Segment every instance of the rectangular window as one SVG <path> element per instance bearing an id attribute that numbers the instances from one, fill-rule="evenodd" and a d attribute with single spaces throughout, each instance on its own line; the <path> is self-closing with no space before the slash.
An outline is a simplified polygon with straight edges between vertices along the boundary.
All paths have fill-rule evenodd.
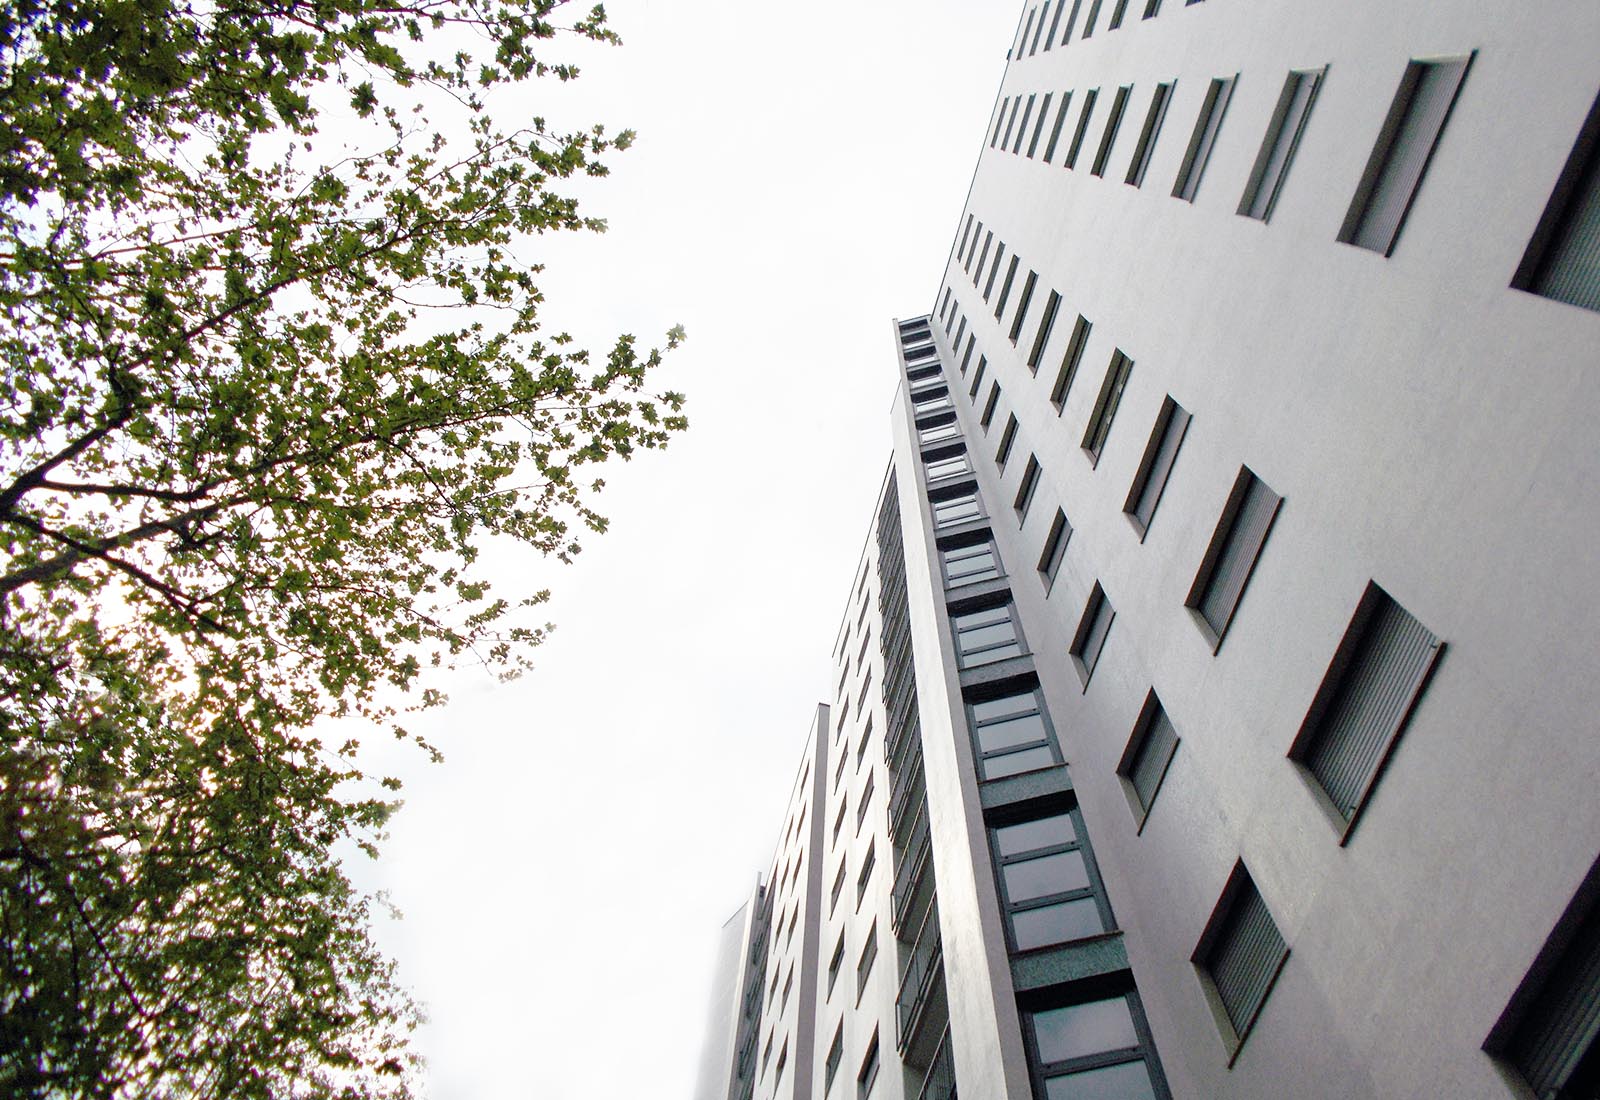
<path id="1" fill-rule="evenodd" d="M 1034 26 L 1037 7 L 1028 10 L 1023 27 L 1014 48 L 1013 56 L 1018 58 L 1022 57 L 1029 41 L 1030 34 Z"/>
<path id="2" fill-rule="evenodd" d="M 1049 14 L 1050 3 L 1047 1 L 1040 10 L 1039 18 L 1035 27 L 1029 51 L 1029 56 L 1033 56 L 1038 52 L 1041 36 L 1045 27 L 1045 22 Z"/>
<path id="3" fill-rule="evenodd" d="M 1083 830 L 1076 811 L 1063 811 L 992 827 L 990 836 L 1012 950 L 1025 951 L 1099 935 L 1107 930 L 1109 913 L 1102 912 L 1092 864 L 1082 844 Z"/>
<path id="4" fill-rule="evenodd" d="M 1000 389 L 997 382 L 991 384 L 988 396 L 982 413 L 980 417 L 980 426 L 985 432 L 989 427 L 995 414 L 1000 396 Z"/>
<path id="5" fill-rule="evenodd" d="M 836 845 L 842 826 L 845 821 L 848 801 L 848 794 L 841 801 L 832 830 L 832 843 Z M 841 777 L 845 761 L 841 756 L 836 772 L 835 784 L 837 785 Z"/>
<path id="6" fill-rule="evenodd" d="M 1047 93 L 1040 105 L 1040 110 L 1028 147 L 1026 155 L 1030 160 L 1035 156 L 1048 114 L 1053 97 L 1053 93 Z"/>
<path id="7" fill-rule="evenodd" d="M 1014 509 L 1020 522 L 1025 520 L 1040 478 L 1040 466 L 1036 456 L 1030 455 L 1024 470 L 1014 502 Z"/>
<path id="8" fill-rule="evenodd" d="M 967 487 L 931 501 L 935 527 L 947 527 L 982 517 L 984 513 L 975 491 Z"/>
<path id="9" fill-rule="evenodd" d="M 830 917 L 841 893 L 847 876 L 847 858 L 842 858 L 830 893 Z"/>
<path id="10" fill-rule="evenodd" d="M 918 426 L 919 445 L 926 446 L 941 442 L 960 438 L 960 429 L 953 416 L 949 418 Z"/>
<path id="11" fill-rule="evenodd" d="M 992 541 L 986 539 L 980 542 L 940 550 L 947 588 L 951 589 L 983 581 L 998 579 L 1002 576 Z"/>
<path id="12" fill-rule="evenodd" d="M 1019 95 L 1011 101 L 1011 107 L 1003 137 L 999 145 L 1002 152 L 1008 148 L 1011 142 L 1011 138 L 1019 110 L 1022 104 L 1022 97 Z"/>
<path id="13" fill-rule="evenodd" d="M 1053 733 L 1047 721 L 1037 688 L 968 703 L 970 726 L 979 758 L 979 775 L 982 780 L 992 780 L 1056 765 L 1060 759 Z"/>
<path id="14" fill-rule="evenodd" d="M 1237 864 L 1192 957 L 1207 986 L 1220 1030 L 1235 1054 L 1250 1030 L 1288 956 L 1288 948 L 1261 895 L 1241 861 Z"/>
<path id="15" fill-rule="evenodd" d="M 1154 18 L 1159 12 L 1161 0 L 1147 0 L 1145 8 L 1142 17 L 1144 19 Z"/>
<path id="16" fill-rule="evenodd" d="M 1008 421 L 1002 433 L 996 455 L 996 462 L 998 467 L 1003 470 L 1011 452 L 1018 429 L 1018 422 L 1015 414 L 1008 414 Z"/>
<path id="17" fill-rule="evenodd" d="M 1031 373 L 1036 374 L 1045 348 L 1051 334 L 1062 298 L 1058 292 L 1051 290 L 1047 299 L 1044 311 L 1037 331 L 1027 358 L 1026 364 Z"/>
<path id="18" fill-rule="evenodd" d="M 952 454 L 948 453 L 940 456 L 928 459 L 926 463 L 927 480 L 931 482 L 944 478 L 970 472 L 971 468 L 966 451 L 962 450 Z"/>
<path id="19" fill-rule="evenodd" d="M 1465 77 L 1472 55 L 1450 59 L 1409 62 L 1337 238 L 1342 242 L 1390 256 Z"/>
<path id="20" fill-rule="evenodd" d="M 1097 465 L 1111 428 L 1134 363 L 1119 349 L 1113 353 L 1099 394 L 1082 441 L 1082 447 L 1090 456 L 1092 465 Z"/>
<path id="21" fill-rule="evenodd" d="M 781 1081 L 786 1064 L 787 1058 L 787 1042 L 786 1040 L 779 1054 L 774 1073 L 774 1088 Z"/>
<path id="22" fill-rule="evenodd" d="M 1117 769 L 1117 774 L 1123 779 L 1125 790 L 1141 831 L 1179 742 L 1175 730 L 1153 689 L 1148 696 Z"/>
<path id="23" fill-rule="evenodd" d="M 1289 754 L 1303 766 L 1327 796 L 1348 832 L 1394 747 L 1443 649 L 1442 641 L 1377 585 L 1369 582 Z"/>
<path id="24" fill-rule="evenodd" d="M 870 802 L 874 789 L 874 774 L 869 772 L 857 812 L 857 830 L 858 834 L 870 807 Z"/>
<path id="25" fill-rule="evenodd" d="M 1030 94 L 1027 99 L 1020 123 L 1017 129 L 1014 143 L 1010 151 L 1014 154 L 1020 153 L 1022 144 L 1027 135 L 1028 125 L 1032 115 L 1036 99 L 1036 94 Z"/>
<path id="26" fill-rule="evenodd" d="M 1044 544 L 1037 567 L 1048 592 L 1052 586 L 1062 563 L 1072 532 L 1072 528 L 1063 510 L 1058 509 Z"/>
<path id="27" fill-rule="evenodd" d="M 857 1080 L 857 1100 L 867 1100 L 871 1093 L 879 1070 L 879 1033 L 875 1030 L 869 1042 Z"/>
<path id="28" fill-rule="evenodd" d="M 870 883 L 875 864 L 875 839 L 869 845 L 860 873 L 858 874 L 856 904 L 858 908 Z"/>
<path id="29" fill-rule="evenodd" d="M 1100 584 L 1096 582 L 1091 592 L 1069 648 L 1069 653 L 1082 682 L 1086 689 L 1103 651 L 1115 613 Z"/>
<path id="30" fill-rule="evenodd" d="M 969 335 L 964 351 L 960 366 L 960 373 L 964 376 L 966 372 L 975 347 L 975 337 Z M 963 318 L 963 329 L 965 324 L 965 318 Z"/>
<path id="31" fill-rule="evenodd" d="M 959 347 L 965 334 L 967 325 L 967 319 L 958 307 L 953 313 L 953 317 L 959 317 L 959 322 L 956 327 L 952 348 Z M 965 360 L 963 360 L 962 367 L 963 374 L 965 369 Z"/>
<path id="32" fill-rule="evenodd" d="M 951 291 L 949 287 L 945 287 L 942 292 L 939 316 L 939 321 L 946 321 L 951 301 Z M 949 330 L 947 326 L 947 335 L 949 334 Z"/>
<path id="33" fill-rule="evenodd" d="M 1056 36 L 1059 26 L 1062 14 L 1066 6 L 1066 0 L 1059 0 L 1043 45 L 1043 50 L 1048 51 L 1056 40 Z"/>
<path id="34" fill-rule="evenodd" d="M 1000 242 L 996 248 L 992 265 L 983 289 L 983 301 L 989 302 L 993 290 L 996 277 L 1004 260 L 1006 248 L 1004 242 Z"/>
<path id="35" fill-rule="evenodd" d="M 1129 0 L 1116 0 L 1111 17 L 1108 24 L 1108 30 L 1114 30 L 1119 28 L 1122 24 L 1128 5 Z"/>
<path id="36" fill-rule="evenodd" d="M 1085 317 L 1079 315 L 1077 319 L 1049 398 L 1059 414 L 1063 411 L 1074 379 L 1083 355 L 1092 326 Z"/>
<path id="37" fill-rule="evenodd" d="M 1578 139 L 1559 177 L 1511 286 L 1555 300 L 1591 310 L 1600 310 L 1600 98 L 1597 98 L 1580 130 Z"/>
<path id="38" fill-rule="evenodd" d="M 788 974 L 783 987 L 778 1010 L 780 1014 L 786 1009 L 787 1002 L 791 994 L 793 986 L 793 963 L 791 963 L 789 969 Z M 782 1061 L 780 1058 L 780 1073 Z M 793 921 L 791 921 L 791 929 L 793 926 Z"/>
<path id="39" fill-rule="evenodd" d="M 1596 1095 L 1600 1076 L 1600 1027 L 1596 1026 L 1600 1003 L 1600 905 L 1593 900 L 1600 892 L 1600 865 L 1592 867 L 1483 1047 L 1487 1052 L 1507 1062 L 1541 1100 L 1582 1100 Z"/>
<path id="40" fill-rule="evenodd" d="M 1159 1074 L 1147 1059 L 1148 1042 L 1142 1016 L 1136 1010 L 1137 997 L 1130 992 L 1118 996 L 1027 1013 L 1028 1029 L 1044 1085 L 1044 1095 L 1050 1098 L 1087 1097 L 1108 1097 L 1154 1100 L 1167 1094 L 1157 1083 Z"/>
<path id="41" fill-rule="evenodd" d="M 1019 265 L 1019 258 L 1013 253 L 1009 263 L 994 310 L 994 318 L 998 321 L 1004 313 Z"/>
<path id="42" fill-rule="evenodd" d="M 1120 86 L 1116 92 L 1107 119 L 1100 144 L 1095 156 L 1090 172 L 1092 176 L 1103 177 L 1131 92 L 1132 86 Z"/>
<path id="43" fill-rule="evenodd" d="M 1241 215 L 1265 221 L 1269 219 L 1290 167 L 1326 69 L 1290 72 L 1281 93 L 1237 211 Z"/>
<path id="44" fill-rule="evenodd" d="M 1063 97 L 1060 103 L 1043 159 L 1045 163 L 1050 163 L 1054 157 L 1065 122 L 1068 115 L 1072 97 L 1072 91 L 1063 92 Z"/>
<path id="45" fill-rule="evenodd" d="M 983 243 L 976 266 L 973 272 L 973 286 L 977 287 L 982 277 L 984 268 L 993 240 L 993 230 L 985 232 Z"/>
<path id="46" fill-rule="evenodd" d="M 1149 527 L 1192 417 L 1168 395 L 1164 400 L 1153 427 L 1151 436 L 1124 505 L 1124 512 L 1140 535 L 1141 542 Z"/>
<path id="47" fill-rule="evenodd" d="M 858 961 L 856 993 L 858 1001 L 864 989 L 871 972 L 877 953 L 877 943 L 876 924 L 874 923 L 867 936 L 866 942 Z"/>
<path id="48" fill-rule="evenodd" d="M 1098 89 L 1093 89 L 1085 93 L 1081 112 L 1064 160 L 1064 168 L 1073 169 L 1082 148 L 1098 94 Z"/>
<path id="49" fill-rule="evenodd" d="M 1195 620 L 1215 649 L 1219 648 L 1283 500 L 1245 466 L 1241 468 L 1185 603 L 1194 613 Z"/>
<path id="50" fill-rule="evenodd" d="M 1037 273 L 1030 270 L 1025 280 L 1019 299 L 1017 310 L 1012 323 L 1009 334 L 1009 340 L 1014 346 L 1017 342 L 1026 317 L 1037 282 Z"/>
<path id="51" fill-rule="evenodd" d="M 842 1059 L 843 1047 L 842 1019 L 836 1030 L 825 1059 L 824 1074 L 824 1095 L 826 1096 L 831 1087 Z"/>
<path id="52" fill-rule="evenodd" d="M 864 761 L 870 741 L 872 730 L 872 721 L 869 717 L 857 746 L 855 758 L 855 766 L 858 773 Z M 870 671 L 868 683 L 870 686 Z"/>
<path id="53" fill-rule="evenodd" d="M 1008 96 L 1001 103 L 999 112 L 996 118 L 996 122 L 993 134 L 989 145 L 991 149 L 996 148 L 1004 122 L 1006 111 L 1010 101 Z"/>
<path id="54" fill-rule="evenodd" d="M 830 996 L 841 968 L 845 949 L 845 931 L 841 929 L 835 948 L 832 954 L 828 965 L 826 985 L 828 996 Z"/>
<path id="55" fill-rule="evenodd" d="M 1162 123 L 1171 98 L 1173 82 L 1166 82 L 1156 86 L 1125 180 L 1129 184 L 1137 187 L 1141 186 L 1154 152 Z"/>
<path id="56" fill-rule="evenodd" d="M 1221 125 L 1236 79 L 1236 77 L 1213 79 L 1208 87 L 1201 110 L 1180 168 L 1172 194 L 1187 201 L 1194 201 L 1202 176 Z"/>
<path id="57" fill-rule="evenodd" d="M 965 253 L 967 249 L 969 240 L 974 224 L 974 215 L 969 213 L 966 219 L 961 239 L 955 254 L 959 256 Z"/>
<path id="58" fill-rule="evenodd" d="M 998 606 L 952 615 L 951 620 L 955 636 L 958 665 L 963 669 L 974 668 L 1022 655 L 1025 651 L 1011 605 L 1003 604 Z"/>
<path id="59" fill-rule="evenodd" d="M 1094 28 L 1101 6 L 1101 0 L 1091 0 L 1083 31 L 1082 37 L 1086 39 L 1092 36 Z"/>
<path id="60" fill-rule="evenodd" d="M 975 400 L 981 386 L 986 369 L 986 357 L 980 356 L 979 364 L 972 379 L 969 389 L 969 400 Z"/>

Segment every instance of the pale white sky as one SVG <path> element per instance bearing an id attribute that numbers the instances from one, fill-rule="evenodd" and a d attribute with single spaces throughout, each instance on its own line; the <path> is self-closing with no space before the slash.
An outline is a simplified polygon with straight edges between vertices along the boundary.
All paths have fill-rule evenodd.
<path id="1" fill-rule="evenodd" d="M 598 347 L 608 335 L 631 330 L 645 343 L 678 322 L 690 333 L 660 384 L 688 392 L 691 429 L 667 450 L 609 470 L 601 508 L 614 524 L 568 569 L 536 559 L 498 559 L 506 588 L 551 586 L 556 630 L 530 676 L 508 686 L 461 676 L 445 684 L 453 701 L 412 724 L 446 753 L 438 768 L 401 753 L 406 802 L 378 864 L 351 868 L 362 884 L 386 890 L 406 918 L 378 929 L 405 982 L 429 1007 L 432 1021 L 419 1039 L 437 1100 L 625 1100 L 689 1095 L 702 1034 L 716 933 L 770 859 L 814 705 L 830 692 L 829 656 L 888 453 L 893 354 L 888 320 L 931 308 L 1020 6 L 999 0 L 863 0 L 833 8 L 704 0 L 615 0 L 606 6 L 623 48 L 579 50 L 582 80 L 531 88 L 527 109 L 561 125 L 600 121 L 641 133 L 607 180 L 585 187 L 586 212 L 608 218 L 611 232 L 539 243 L 550 321 Z"/>

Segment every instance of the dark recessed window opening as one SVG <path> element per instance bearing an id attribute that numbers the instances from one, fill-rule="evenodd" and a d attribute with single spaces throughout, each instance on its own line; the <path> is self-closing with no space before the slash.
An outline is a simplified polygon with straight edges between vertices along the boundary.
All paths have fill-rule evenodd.
<path id="1" fill-rule="evenodd" d="M 1325 69 L 1289 73 L 1270 122 L 1237 212 L 1241 215 L 1265 221 L 1269 219 L 1290 167 L 1314 103 Z"/>
<path id="2" fill-rule="evenodd" d="M 1195 619 L 1215 649 L 1220 647 L 1282 502 L 1281 498 L 1247 468 L 1242 466 L 1185 603 L 1195 614 Z"/>
<path id="3" fill-rule="evenodd" d="M 1173 195 L 1190 202 L 1194 201 L 1202 175 L 1219 131 L 1236 79 L 1236 77 L 1213 79 L 1208 87 L 1197 122 L 1174 185 Z"/>

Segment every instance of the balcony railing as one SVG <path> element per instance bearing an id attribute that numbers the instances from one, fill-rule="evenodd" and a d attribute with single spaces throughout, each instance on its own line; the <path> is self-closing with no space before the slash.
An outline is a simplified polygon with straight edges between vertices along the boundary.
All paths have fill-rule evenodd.
<path id="1" fill-rule="evenodd" d="M 931 849 L 928 821 L 925 810 L 920 813 L 896 868 L 892 897 L 892 919 L 894 931 L 898 934 L 904 928 L 931 860 Z"/>
<path id="2" fill-rule="evenodd" d="M 903 1053 L 915 1037 L 917 1028 L 926 1012 L 928 998 L 942 974 L 942 949 L 938 921 L 937 903 L 930 906 L 908 959 L 897 996 L 897 1047 Z"/>
<path id="3" fill-rule="evenodd" d="M 956 1100 L 956 1083 L 950 1045 L 949 1028 L 942 1033 L 936 1050 L 916 1100 Z"/>

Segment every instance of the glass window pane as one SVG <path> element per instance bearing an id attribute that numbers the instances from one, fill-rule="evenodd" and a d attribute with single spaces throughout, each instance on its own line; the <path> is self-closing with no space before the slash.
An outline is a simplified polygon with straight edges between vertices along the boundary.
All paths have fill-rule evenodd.
<path id="1" fill-rule="evenodd" d="M 1032 1018 L 1041 1062 L 1046 1064 L 1111 1051 L 1137 1047 L 1139 1042 L 1126 996 L 1117 997 L 1038 1012 Z M 1060 1096 L 1072 1096 L 1071 1092 L 1060 1092 Z"/>
<path id="2" fill-rule="evenodd" d="M 1135 1061 L 1049 1078 L 1046 1082 L 1046 1100 L 1156 1100 L 1156 1094 L 1144 1061 Z"/>
<path id="3" fill-rule="evenodd" d="M 1037 712 L 1038 708 L 1034 694 L 1029 692 L 1023 694 L 1008 696 L 973 704 L 972 709 L 975 720 L 980 724 L 986 724 L 1005 718 Z"/>
<path id="4" fill-rule="evenodd" d="M 1082 854 L 1078 851 L 1068 851 L 1006 865 L 1003 869 L 1007 897 L 1012 903 L 1089 887 L 1089 878 Z"/>
<path id="5" fill-rule="evenodd" d="M 1017 912 L 1012 915 L 1012 926 L 1017 948 L 1023 950 L 1050 944 L 1064 943 L 1100 934 L 1105 931 L 1097 904 L 1092 898 L 1085 898 Z"/>
<path id="6" fill-rule="evenodd" d="M 983 761 L 982 766 L 985 780 L 996 779 L 1054 765 L 1056 762 L 1053 750 L 1048 746 L 1042 746 L 1000 756 L 989 758 Z"/>
<path id="7" fill-rule="evenodd" d="M 995 829 L 997 847 L 1001 855 L 1010 855 L 1074 842 L 1076 838 L 1075 828 L 1070 814 L 1060 814 L 1049 817 Z"/>
<path id="8" fill-rule="evenodd" d="M 1010 747 L 1033 743 L 1049 739 L 1041 716 L 1036 713 L 978 727 L 978 741 L 982 751 L 991 752 Z"/>

